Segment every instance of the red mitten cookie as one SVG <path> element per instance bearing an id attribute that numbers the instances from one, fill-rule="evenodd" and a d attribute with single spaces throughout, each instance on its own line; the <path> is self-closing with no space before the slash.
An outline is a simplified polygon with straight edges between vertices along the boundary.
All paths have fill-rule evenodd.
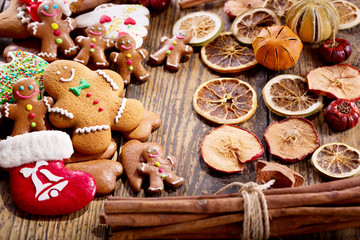
<path id="1" fill-rule="evenodd" d="M 131 187 L 134 191 L 139 192 L 141 188 L 142 182 L 145 176 L 149 177 L 149 185 L 148 192 L 153 194 L 163 191 L 164 187 L 164 183 L 169 186 L 175 188 L 180 186 L 184 183 L 184 178 L 177 176 L 175 172 L 172 169 L 176 163 L 175 158 L 170 156 L 165 157 L 164 149 L 158 143 L 142 143 L 136 140 L 132 140 L 127 142 L 122 149 L 121 158 L 123 165 Z"/>
<path id="2" fill-rule="evenodd" d="M 90 155 L 99 153 L 105 151 L 108 147 L 111 141 L 111 130 L 128 133 L 137 132 L 138 127 L 143 130 L 138 134 L 130 135 L 135 139 L 147 137 L 151 134 L 151 130 L 160 126 L 160 119 L 157 114 L 151 113 L 151 117 L 144 119 L 144 109 L 142 104 L 138 100 L 122 98 L 124 84 L 120 75 L 113 71 L 109 70 L 102 70 L 92 71 L 84 65 L 73 61 L 60 60 L 50 64 L 45 71 L 44 76 L 44 85 L 45 89 L 56 101 L 55 105 L 50 110 L 49 118 L 51 123 L 58 128 L 73 128 L 74 132 L 72 138 L 74 148 L 79 152 Z"/>
<path id="3" fill-rule="evenodd" d="M 110 60 L 115 63 L 119 65 L 119 73 L 123 79 L 125 84 L 130 84 L 131 75 L 134 75 L 138 80 L 142 81 L 146 81 L 150 76 L 150 72 L 146 71 L 141 62 L 147 58 L 148 54 L 147 50 L 143 49 L 136 49 L 136 43 L 134 39 L 129 34 L 124 33 L 124 34 L 120 36 L 116 43 L 116 47 L 120 50 L 120 53 L 116 52 L 112 52 L 110 56 Z"/>
<path id="4" fill-rule="evenodd" d="M 67 134 L 59 131 L 42 131 L 29 133 L 8 138 L 0 142 L 0 166 L 4 168 L 9 168 L 10 186 L 11 195 L 16 205 L 23 210 L 34 214 L 45 215 L 57 215 L 68 214 L 79 210 L 92 201 L 96 191 L 96 185 L 94 179 L 88 174 L 83 172 L 67 170 L 63 164 L 63 159 L 70 157 L 73 152 L 71 140 Z M 18 152 L 16 149 L 22 149 Z"/>
<path id="5" fill-rule="evenodd" d="M 114 47 L 115 43 L 114 41 L 107 39 L 103 39 L 105 35 L 106 31 L 105 27 L 102 24 L 98 23 L 88 27 L 86 30 L 87 37 L 81 36 L 76 37 L 75 41 L 79 45 L 81 49 L 78 55 L 73 60 L 83 64 L 87 65 L 90 58 L 91 58 L 94 64 L 98 68 L 105 68 L 109 66 L 109 62 L 106 60 L 105 51 L 106 50 Z"/>
<path id="6" fill-rule="evenodd" d="M 62 18 L 62 11 L 58 4 L 52 1 L 45 1 L 38 7 L 37 12 L 39 18 L 41 22 L 36 21 L 28 25 L 27 29 L 29 33 L 33 36 L 42 39 L 41 51 L 38 55 L 49 61 L 53 61 L 57 59 L 57 51 L 59 47 L 63 52 L 66 57 L 72 57 L 76 55 L 78 47 L 74 43 L 69 34 L 76 28 L 76 24 L 75 20 L 69 17 L 64 20 Z"/>
<path id="7" fill-rule="evenodd" d="M 191 41 L 192 35 L 190 31 L 185 29 L 180 29 L 179 32 L 170 39 L 165 36 L 160 39 L 161 48 L 155 53 L 150 56 L 150 62 L 157 65 L 162 64 L 166 59 L 166 66 L 167 68 L 175 71 L 179 70 L 180 66 L 179 64 L 182 56 L 187 55 L 191 55 L 193 52 L 193 48 L 187 44 Z"/>

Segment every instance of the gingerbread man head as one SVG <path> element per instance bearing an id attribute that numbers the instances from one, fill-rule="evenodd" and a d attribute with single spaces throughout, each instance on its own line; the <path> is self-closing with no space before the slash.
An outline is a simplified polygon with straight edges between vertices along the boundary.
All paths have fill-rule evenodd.
<path id="1" fill-rule="evenodd" d="M 97 39 L 101 39 L 105 36 L 106 32 L 106 30 L 102 23 L 97 23 L 92 25 L 91 25 L 86 29 L 86 33 L 88 37 Z"/>
<path id="2" fill-rule="evenodd" d="M 133 38 L 129 35 L 125 33 L 124 34 L 120 36 L 116 43 L 116 46 L 120 51 L 125 53 L 128 52 L 135 50 L 136 46 L 136 42 L 134 38 Z"/>
<path id="3" fill-rule="evenodd" d="M 20 102 L 21 100 L 30 99 L 36 100 L 38 98 L 39 92 L 39 87 L 36 81 L 33 79 L 27 78 L 29 79 L 22 79 L 15 83 L 13 87 L 13 95 L 16 102 Z"/>
<path id="4" fill-rule="evenodd" d="M 61 20 L 62 15 L 62 11 L 58 4 L 53 1 L 44 1 L 38 8 L 37 13 L 40 19 L 45 22 L 56 20 Z"/>
<path id="5" fill-rule="evenodd" d="M 145 161 L 145 162 L 155 165 L 157 161 L 158 162 L 163 163 L 164 161 L 164 151 L 162 147 L 159 144 L 155 143 L 148 143 L 142 152 L 142 156 Z"/>
<path id="6" fill-rule="evenodd" d="M 185 29 L 180 29 L 175 35 L 175 36 L 178 40 L 179 41 L 183 41 L 185 45 L 186 44 L 190 42 L 192 38 L 192 34 L 189 30 Z"/>

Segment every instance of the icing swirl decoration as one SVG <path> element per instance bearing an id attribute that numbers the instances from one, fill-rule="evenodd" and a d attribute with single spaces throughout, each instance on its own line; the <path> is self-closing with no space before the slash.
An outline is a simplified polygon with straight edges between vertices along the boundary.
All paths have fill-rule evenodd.
<path id="1" fill-rule="evenodd" d="M 145 7 L 141 5 L 135 4 L 101 4 L 91 12 L 80 15 L 75 18 L 77 24 L 79 28 L 83 28 L 87 27 L 96 23 L 102 23 L 106 29 L 106 34 L 104 38 L 109 39 L 116 40 L 120 34 L 127 33 L 135 39 L 136 43 L 136 48 L 141 47 L 143 43 L 143 39 L 148 33 L 147 27 L 149 26 L 149 20 L 147 16 L 150 14 L 149 10 Z"/>

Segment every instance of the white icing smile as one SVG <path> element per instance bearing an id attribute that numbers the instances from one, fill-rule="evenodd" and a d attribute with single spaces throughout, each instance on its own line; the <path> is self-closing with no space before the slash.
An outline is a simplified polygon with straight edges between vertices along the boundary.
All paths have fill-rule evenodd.
<path id="1" fill-rule="evenodd" d="M 66 79 L 62 78 L 60 78 L 60 81 L 65 82 L 69 82 L 73 80 L 75 73 L 75 68 L 73 68 L 69 71 L 71 71 L 71 76 L 70 77 Z"/>

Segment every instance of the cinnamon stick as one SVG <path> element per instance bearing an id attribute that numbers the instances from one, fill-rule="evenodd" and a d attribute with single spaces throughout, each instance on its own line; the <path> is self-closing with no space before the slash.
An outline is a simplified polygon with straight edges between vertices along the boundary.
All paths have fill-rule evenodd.
<path id="1" fill-rule="evenodd" d="M 181 9 L 185 9 L 193 7 L 206 3 L 216 1 L 214 0 L 184 0 L 180 2 L 179 3 Z"/>

